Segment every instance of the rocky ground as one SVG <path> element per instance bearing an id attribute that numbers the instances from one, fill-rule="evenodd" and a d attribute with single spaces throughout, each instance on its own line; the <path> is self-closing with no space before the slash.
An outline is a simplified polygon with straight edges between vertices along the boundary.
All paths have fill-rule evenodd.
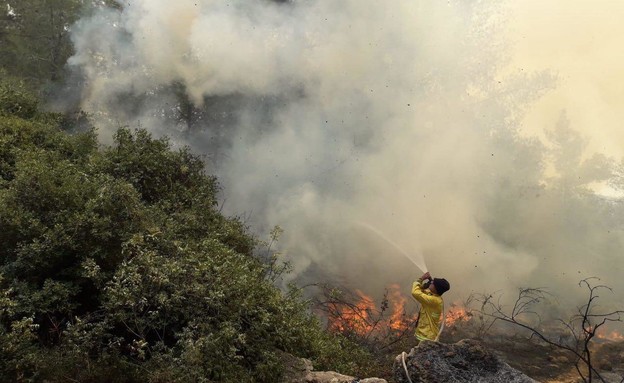
<path id="1" fill-rule="evenodd" d="M 482 340 L 484 344 L 511 366 L 521 371 L 535 380 L 545 383 L 574 383 L 579 382 L 579 376 L 574 366 L 574 359 L 569 353 L 557 348 L 535 342 L 524 337 L 509 337 L 497 336 Z M 601 373 L 609 382 L 614 381 L 620 383 L 624 374 L 624 342 L 611 342 L 597 343 L 593 354 L 594 364 Z"/>
<path id="2" fill-rule="evenodd" d="M 581 381 L 574 367 L 572 356 L 562 350 L 521 337 L 495 336 L 480 341 L 468 340 L 438 344 L 431 342 L 413 350 L 406 350 L 406 363 L 412 377 L 413 383 L 426 383 L 442 381 L 508 382 L 526 383 L 535 381 L 545 383 L 577 383 Z M 334 372 L 315 371 L 309 361 L 284 354 L 285 362 L 288 367 L 284 383 L 351 383 L 356 381 L 360 383 L 386 383 L 384 379 L 370 378 L 360 380 Z M 624 342 L 603 342 L 596 345 L 593 353 L 594 363 L 607 383 L 622 383 L 624 375 Z M 394 366 L 388 366 L 393 372 L 394 378 L 388 382 L 404 383 L 399 355 Z"/>
<path id="3" fill-rule="evenodd" d="M 426 341 L 421 342 L 419 346 L 412 349 L 408 354 L 404 353 L 396 357 L 393 369 L 394 380 L 398 383 L 419 383 L 462 382 L 469 383 L 473 382 L 488 383 L 536 383 L 536 381 L 506 363 L 495 353 L 480 342 L 473 340 L 462 340 L 453 344 L 447 344 L 438 342 Z"/>

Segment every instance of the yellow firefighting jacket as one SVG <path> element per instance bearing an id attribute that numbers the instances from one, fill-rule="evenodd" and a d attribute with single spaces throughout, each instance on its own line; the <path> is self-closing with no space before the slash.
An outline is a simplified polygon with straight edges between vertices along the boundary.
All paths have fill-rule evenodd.
<path id="1" fill-rule="evenodd" d="M 418 322 L 415 335 L 419 341 L 425 339 L 432 340 L 436 340 L 439 332 L 441 315 L 443 310 L 443 300 L 439 295 L 432 293 L 429 289 L 425 289 L 424 290 L 421 279 L 413 283 L 412 291 L 412 295 L 421 305 Z"/>

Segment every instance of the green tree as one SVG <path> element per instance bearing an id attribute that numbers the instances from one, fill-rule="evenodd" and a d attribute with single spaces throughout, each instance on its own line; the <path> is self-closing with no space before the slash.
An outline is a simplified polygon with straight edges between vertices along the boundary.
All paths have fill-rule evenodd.
<path id="1" fill-rule="evenodd" d="M 19 76 L 35 84 L 40 84 L 46 81 L 58 81 L 62 76 L 63 68 L 68 58 L 73 52 L 69 36 L 71 25 L 77 20 L 80 11 L 84 5 L 82 0 L 0 0 L 0 11 L 2 15 L 0 19 L 0 65 L 14 75 Z"/>
<path id="2" fill-rule="evenodd" d="M 276 270 L 284 270 L 253 256 L 257 242 L 238 219 L 222 216 L 217 207 L 218 180 L 206 174 L 202 160 L 185 149 L 173 150 L 166 139 L 154 139 L 144 130 L 119 129 L 112 147 L 100 148 L 92 131 L 69 136 L 68 121 L 63 116 L 38 112 L 36 100 L 17 83 L 0 83 L 0 255 L 0 375 L 9 381 L 151 381 L 275 381 L 282 371 L 281 355 L 285 352 L 314 359 L 318 365 L 355 373 L 367 360 L 367 354 L 340 337 L 325 333 L 296 288 L 284 293 L 273 285 Z"/>

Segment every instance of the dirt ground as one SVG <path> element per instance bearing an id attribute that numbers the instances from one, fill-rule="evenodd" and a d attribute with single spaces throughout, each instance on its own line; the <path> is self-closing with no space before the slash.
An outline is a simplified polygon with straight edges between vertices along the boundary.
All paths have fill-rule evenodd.
<path id="1" fill-rule="evenodd" d="M 525 337 L 515 336 L 507 338 L 503 336 L 499 336 L 482 340 L 488 347 L 494 350 L 504 360 L 510 365 L 536 380 L 545 383 L 571 383 L 582 382 L 574 365 L 575 359 L 571 353 L 555 347 L 533 341 Z M 595 345 L 592 353 L 593 359 L 592 364 L 610 381 L 620 376 L 624 376 L 624 342 L 604 342 Z"/>

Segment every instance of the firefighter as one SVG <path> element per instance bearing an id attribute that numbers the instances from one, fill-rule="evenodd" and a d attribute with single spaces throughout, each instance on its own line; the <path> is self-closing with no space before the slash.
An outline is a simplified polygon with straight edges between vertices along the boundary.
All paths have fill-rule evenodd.
<path id="1" fill-rule="evenodd" d="M 419 302 L 421 306 L 416 327 L 416 331 L 415 335 L 418 341 L 427 340 L 437 341 L 441 331 L 440 324 L 444 308 L 444 304 L 441 295 L 450 289 L 450 284 L 446 279 L 440 278 L 432 278 L 429 272 L 425 272 L 418 280 L 413 283 L 412 292 L 412 296 Z"/>

